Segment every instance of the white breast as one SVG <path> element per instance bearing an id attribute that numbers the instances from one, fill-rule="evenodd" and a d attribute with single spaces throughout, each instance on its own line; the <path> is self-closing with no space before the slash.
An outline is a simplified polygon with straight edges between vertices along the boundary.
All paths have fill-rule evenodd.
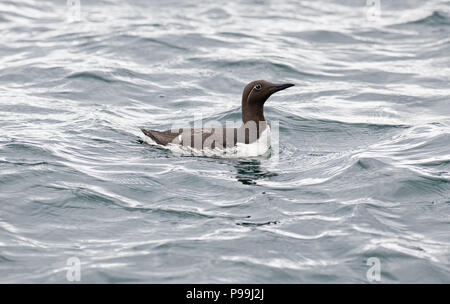
<path id="1" fill-rule="evenodd" d="M 236 149 L 236 157 L 253 157 L 262 155 L 266 154 L 269 150 L 271 145 L 271 135 L 270 128 L 268 125 L 265 130 L 261 134 L 257 141 L 250 144 L 238 143 Z"/>

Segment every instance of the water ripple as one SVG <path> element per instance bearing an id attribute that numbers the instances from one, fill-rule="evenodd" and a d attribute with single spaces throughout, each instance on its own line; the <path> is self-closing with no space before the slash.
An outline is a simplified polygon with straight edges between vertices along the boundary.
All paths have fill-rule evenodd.
<path id="1" fill-rule="evenodd" d="M 367 6 L 334 0 L 308 1 L 246 1 L 218 3 L 208 0 L 199 5 L 180 0 L 166 1 L 82 1 L 80 20 L 69 21 L 65 1 L 1 1 L 0 7 L 0 128 L 0 258 L 1 282 L 66 282 L 67 257 L 80 258 L 84 282 L 227 283 L 366 282 L 367 258 L 378 257 L 382 266 L 382 283 L 449 282 L 450 143 L 449 42 L 450 7 L 447 0 L 383 2 L 379 20 L 367 20 Z M 207 121 L 240 122 L 241 90 L 253 78 L 296 83 L 295 87 L 272 96 L 264 108 L 267 120 L 279 124 L 279 154 L 257 159 L 219 159 L 200 157 L 181 157 L 139 142 L 140 128 L 169 129 L 176 123 L 191 124 L 200 112 Z"/>

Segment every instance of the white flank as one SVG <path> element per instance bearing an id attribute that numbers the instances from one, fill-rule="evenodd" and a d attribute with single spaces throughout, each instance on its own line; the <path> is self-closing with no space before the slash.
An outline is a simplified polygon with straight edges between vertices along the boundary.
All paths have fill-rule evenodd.
<path id="1" fill-rule="evenodd" d="M 271 143 L 270 127 L 268 125 L 261 135 L 258 140 L 250 144 L 238 143 L 235 147 L 223 149 L 215 148 L 214 149 L 208 148 L 200 150 L 188 146 L 184 146 L 176 144 L 168 144 L 167 146 L 159 145 L 149 137 L 143 134 L 141 136 L 143 141 L 151 145 L 157 146 L 168 150 L 177 155 L 183 155 L 200 156 L 211 157 L 234 158 L 242 158 L 255 157 L 265 155 L 270 151 Z"/>

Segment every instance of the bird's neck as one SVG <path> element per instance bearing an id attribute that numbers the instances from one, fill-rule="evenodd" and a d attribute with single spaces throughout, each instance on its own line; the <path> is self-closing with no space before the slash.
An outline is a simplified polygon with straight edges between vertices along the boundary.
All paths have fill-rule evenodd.
<path id="1" fill-rule="evenodd" d="M 245 103 L 243 103 L 242 106 L 242 120 L 244 124 L 249 123 L 247 122 L 253 121 L 257 124 L 261 122 L 265 122 L 266 120 L 264 116 L 264 109 L 262 105 L 253 105 Z"/>
<path id="2" fill-rule="evenodd" d="M 259 105 L 253 105 L 243 104 L 242 111 L 242 117 L 243 123 L 240 128 L 243 129 L 256 130 L 256 137 L 257 139 L 266 128 L 267 124 L 265 119 L 264 114 L 263 106 Z"/>

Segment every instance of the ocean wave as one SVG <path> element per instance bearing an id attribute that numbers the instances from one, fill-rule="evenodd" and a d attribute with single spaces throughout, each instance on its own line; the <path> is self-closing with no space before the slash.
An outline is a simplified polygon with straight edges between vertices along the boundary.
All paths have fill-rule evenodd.
<path id="1" fill-rule="evenodd" d="M 449 22 L 448 1 L 382 2 L 379 19 L 370 20 L 365 2 L 327 0 L 270 2 L 257 0 L 200 4 L 182 0 L 160 1 L 104 1 L 82 0 L 79 20 L 69 20 L 66 1 L 25 0 L 17 2 L 1 0 L 0 93 L 0 214 L 0 262 L 5 273 L 0 282 L 66 282 L 67 256 L 78 256 L 82 264 L 82 283 L 129 282 L 281 283 L 366 282 L 367 258 L 379 257 L 382 269 L 382 283 L 448 282 L 450 182 L 448 87 Z M 265 116 L 272 129 L 272 140 L 278 140 L 278 151 L 266 156 L 237 159 L 175 155 L 160 147 L 142 144 L 140 128 L 169 129 L 176 124 L 192 126 L 202 113 L 203 123 L 230 121 L 241 125 L 241 94 L 245 84 L 256 79 L 295 84 L 294 88 L 272 95 L 265 105 Z"/>
<path id="2" fill-rule="evenodd" d="M 413 21 L 405 23 L 408 24 L 427 25 L 431 26 L 442 25 L 450 25 L 450 17 L 445 14 L 444 12 L 438 11 L 433 11 L 429 16 Z"/>

